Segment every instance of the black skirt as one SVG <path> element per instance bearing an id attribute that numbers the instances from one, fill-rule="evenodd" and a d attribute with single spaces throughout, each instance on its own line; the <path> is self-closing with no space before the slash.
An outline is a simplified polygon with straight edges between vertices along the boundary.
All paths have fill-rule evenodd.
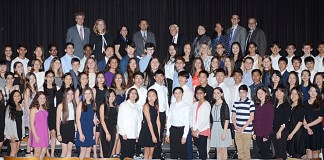
<path id="1" fill-rule="evenodd" d="M 75 143 L 75 125 L 74 120 L 69 120 L 71 121 L 68 121 L 64 123 L 61 122 L 60 129 L 62 138 L 62 142 L 60 143 L 68 144 L 69 142 L 74 143 Z"/>

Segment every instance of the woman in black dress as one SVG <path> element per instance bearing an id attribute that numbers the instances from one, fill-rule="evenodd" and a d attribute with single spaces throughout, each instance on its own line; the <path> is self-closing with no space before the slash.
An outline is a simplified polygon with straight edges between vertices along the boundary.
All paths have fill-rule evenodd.
<path id="1" fill-rule="evenodd" d="M 93 47 L 93 54 L 95 57 L 97 61 L 98 61 L 104 58 L 104 54 L 103 53 L 107 45 L 112 45 L 112 38 L 110 34 L 108 34 L 108 31 L 106 27 L 105 21 L 102 19 L 97 19 L 94 26 L 93 27 L 93 32 L 91 32 L 89 42 Z"/>
<path id="2" fill-rule="evenodd" d="M 6 106 L 5 106 L 2 92 L 0 92 L 0 156 L 1 154 L 2 148 L 4 140 L 4 136 L 5 122 L 5 116 Z"/>
<path id="3" fill-rule="evenodd" d="M 65 89 L 69 88 L 73 88 L 72 89 L 74 92 L 73 83 L 72 77 L 70 73 L 65 73 L 62 78 L 63 80 L 62 84 L 60 88 L 56 93 L 56 103 L 57 105 L 61 103 L 63 99 L 63 96 Z"/>
<path id="4" fill-rule="evenodd" d="M 55 78 L 54 72 L 50 70 L 47 70 L 45 74 L 45 81 L 43 85 L 43 89 L 47 97 L 48 105 L 49 103 L 48 116 L 48 125 L 50 133 L 51 139 L 51 149 L 50 156 L 53 157 L 54 157 L 54 153 L 56 144 L 56 96 L 57 88 L 56 86 L 54 76 Z"/>
<path id="5" fill-rule="evenodd" d="M 305 149 L 306 151 L 304 140 L 304 136 L 302 132 L 302 127 L 304 116 L 304 110 L 302 104 L 302 93 L 296 88 L 292 88 L 290 96 L 290 100 L 291 108 L 290 114 L 287 125 L 286 125 L 289 131 L 289 134 L 287 138 L 288 141 L 287 146 L 287 151 L 291 157 L 296 158 L 301 158 L 301 156 L 305 154 Z"/>
<path id="6" fill-rule="evenodd" d="M 307 159 L 318 158 L 319 158 L 319 156 L 320 150 L 322 146 L 321 142 L 321 138 L 323 138 L 323 134 L 322 125 L 321 123 L 323 119 L 324 110 L 323 109 L 321 96 L 319 88 L 315 85 L 311 84 L 308 92 L 310 96 L 309 100 L 304 102 L 305 117 L 304 120 L 304 128 L 305 128 L 307 132 L 304 132 L 305 139 L 305 143 L 307 155 Z"/>
<path id="7" fill-rule="evenodd" d="M 100 119 L 100 115 L 99 110 L 100 106 L 104 103 L 105 99 L 105 94 L 107 90 L 107 88 L 105 82 L 105 76 L 103 72 L 98 72 L 96 76 L 96 82 L 97 80 L 95 87 L 91 90 L 93 90 L 94 97 L 96 105 L 96 109 L 97 113 L 96 114 L 98 118 L 99 121 Z M 95 151 L 97 144 L 98 146 L 100 134 L 100 130 L 101 126 L 99 125 L 97 125 L 96 128 L 96 132 L 95 136 L 96 140 L 96 144 L 93 148 Z M 101 143 L 100 150 L 100 157 L 103 157 L 102 149 L 102 145 Z M 108 156 L 107 158 L 109 158 Z"/>
<path id="8" fill-rule="evenodd" d="M 123 25 L 119 28 L 118 33 L 119 35 L 117 37 L 114 42 L 115 52 L 116 56 L 121 60 L 126 54 L 127 56 L 127 53 L 125 49 L 126 45 L 126 43 L 127 43 L 129 39 L 128 34 L 128 27 L 124 25 Z"/>
<path id="9" fill-rule="evenodd" d="M 158 106 L 158 102 L 157 91 L 153 89 L 151 89 L 147 92 L 147 96 L 146 103 L 143 108 L 143 116 L 142 127 L 140 132 L 139 141 L 139 146 L 145 147 L 144 148 L 144 159 L 152 159 L 154 151 L 154 149 L 157 145 L 161 141 L 159 133 L 160 133 L 160 122 Z"/>
<path id="10" fill-rule="evenodd" d="M 116 145 L 118 141 L 117 122 L 117 116 L 118 112 L 116 100 L 116 94 L 114 90 L 110 89 L 106 90 L 106 91 L 104 95 L 105 99 L 104 103 L 100 105 L 100 118 L 102 129 L 101 127 L 100 137 L 103 153 L 104 158 L 108 158 L 115 154 L 116 153 L 113 153 L 114 146 Z"/>
<path id="11" fill-rule="evenodd" d="M 286 127 L 290 114 L 291 105 L 287 102 L 286 91 L 285 87 L 283 85 L 279 85 L 275 94 L 275 109 L 273 125 L 273 134 L 274 132 L 273 143 L 275 152 L 275 156 L 276 158 L 287 159 L 286 147 L 287 145 L 287 139 L 289 132 L 287 126 Z"/>

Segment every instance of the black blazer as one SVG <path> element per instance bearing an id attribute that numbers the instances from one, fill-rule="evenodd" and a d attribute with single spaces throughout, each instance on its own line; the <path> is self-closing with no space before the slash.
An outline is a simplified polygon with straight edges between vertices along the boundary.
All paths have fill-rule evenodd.
<path id="1" fill-rule="evenodd" d="M 89 43 L 93 46 L 93 54 L 97 60 L 99 60 L 103 58 L 104 58 L 104 54 L 102 52 L 102 35 L 97 35 L 96 33 L 92 32 L 91 31 Z M 106 43 L 105 47 L 108 45 L 113 45 L 113 43 L 111 35 L 106 33 L 106 34 L 103 35 L 105 39 L 107 44 Z"/>
<path id="2" fill-rule="evenodd" d="M 176 45 L 177 56 L 181 56 L 183 53 L 183 49 L 186 42 L 188 42 L 188 41 L 187 37 L 183 34 L 180 34 L 179 32 L 178 37 Z M 173 38 L 172 36 L 169 43 L 171 44 L 173 39 Z"/>
<path id="3" fill-rule="evenodd" d="M 250 39 L 250 42 L 254 42 L 256 43 L 258 47 L 258 51 L 261 56 L 267 55 L 267 44 L 266 37 L 264 31 L 258 28 L 256 28 L 253 32 Z M 247 33 L 247 37 L 248 35 L 250 33 Z"/>
<path id="4" fill-rule="evenodd" d="M 221 125 L 224 130 L 225 121 L 227 120 L 230 120 L 230 114 L 228 105 L 224 100 L 221 106 L 220 113 Z M 212 125 L 213 121 L 212 112 L 211 114 L 210 112 L 210 122 Z M 215 105 L 212 105 L 212 109 L 214 106 Z M 228 127 L 229 129 L 229 126 Z"/>

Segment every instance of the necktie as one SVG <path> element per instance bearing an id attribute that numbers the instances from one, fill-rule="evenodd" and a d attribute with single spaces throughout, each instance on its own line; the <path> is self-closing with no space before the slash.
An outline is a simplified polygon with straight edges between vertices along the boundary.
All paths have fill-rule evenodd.
<path id="1" fill-rule="evenodd" d="M 84 36 L 82 27 L 80 27 L 80 37 L 82 41 L 84 38 Z"/>
<path id="2" fill-rule="evenodd" d="M 232 28 L 230 34 L 230 46 L 233 42 L 233 39 L 235 31 L 235 28 Z"/>
<path id="3" fill-rule="evenodd" d="M 252 35 L 252 32 L 254 31 L 250 30 L 248 36 L 246 40 L 246 45 L 249 43 Z"/>
<path id="4" fill-rule="evenodd" d="M 147 40 L 147 36 L 145 31 L 143 34 L 143 38 L 145 42 Z"/>
<path id="5" fill-rule="evenodd" d="M 175 43 L 175 37 L 173 37 L 172 42 L 173 43 Z"/>

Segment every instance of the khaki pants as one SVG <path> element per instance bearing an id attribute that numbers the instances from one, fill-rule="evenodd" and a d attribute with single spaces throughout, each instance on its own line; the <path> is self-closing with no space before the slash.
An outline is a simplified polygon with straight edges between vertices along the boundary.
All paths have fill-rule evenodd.
<path id="1" fill-rule="evenodd" d="M 235 135 L 235 139 L 237 147 L 238 153 L 238 159 L 241 159 L 246 160 L 251 159 L 250 156 L 250 152 L 251 138 L 251 134 L 247 133 L 237 133 L 236 131 Z"/>

